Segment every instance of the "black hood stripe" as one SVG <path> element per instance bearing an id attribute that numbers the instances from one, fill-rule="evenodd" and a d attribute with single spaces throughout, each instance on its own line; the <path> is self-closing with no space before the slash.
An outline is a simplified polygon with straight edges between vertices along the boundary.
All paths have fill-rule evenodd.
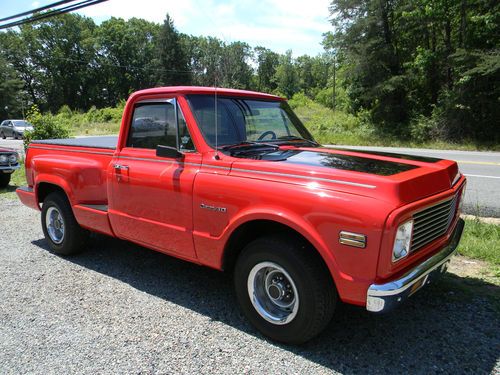
<path id="1" fill-rule="evenodd" d="M 354 149 L 342 148 L 327 148 L 327 149 L 340 151 L 357 152 L 355 153 L 371 154 L 375 155 L 388 157 L 400 159 L 404 159 L 412 161 L 416 161 L 432 163 L 438 162 L 444 159 L 414 155 L 394 153 L 385 152 L 381 151 L 374 151 Z"/>
<path id="2" fill-rule="evenodd" d="M 385 176 L 389 176 L 414 169 L 419 167 L 414 165 L 362 157 L 322 152 L 305 151 L 297 150 L 281 150 L 264 152 L 256 150 L 254 152 L 237 156 L 253 159 L 280 162 L 290 164 L 307 165 L 313 167 L 324 167 L 342 170 L 346 170 Z"/>

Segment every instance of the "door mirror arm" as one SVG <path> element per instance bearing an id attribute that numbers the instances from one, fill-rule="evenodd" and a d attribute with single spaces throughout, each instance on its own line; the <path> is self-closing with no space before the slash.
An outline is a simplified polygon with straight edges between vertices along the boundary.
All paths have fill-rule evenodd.
<path id="1" fill-rule="evenodd" d="M 161 157 L 169 158 L 180 159 L 184 157 L 184 154 L 179 151 L 175 148 L 170 146 L 158 145 L 156 149 L 156 156 Z"/>

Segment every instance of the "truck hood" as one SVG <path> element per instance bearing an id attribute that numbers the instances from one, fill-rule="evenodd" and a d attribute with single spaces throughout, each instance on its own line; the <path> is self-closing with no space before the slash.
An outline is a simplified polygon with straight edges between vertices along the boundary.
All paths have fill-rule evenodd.
<path id="1" fill-rule="evenodd" d="M 231 169 L 231 174 L 254 174 L 254 178 L 263 178 L 303 184 L 320 188 L 353 193 L 366 196 L 373 196 L 398 206 L 404 205 L 449 189 L 459 178 L 457 162 L 446 160 L 409 155 L 318 147 L 314 148 L 283 146 L 278 150 L 263 152 L 257 152 L 233 162 Z"/>

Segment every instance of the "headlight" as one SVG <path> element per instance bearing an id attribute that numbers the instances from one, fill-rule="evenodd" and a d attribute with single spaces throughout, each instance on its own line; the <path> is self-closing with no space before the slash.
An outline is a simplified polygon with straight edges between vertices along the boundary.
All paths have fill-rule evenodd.
<path id="1" fill-rule="evenodd" d="M 392 261 L 395 262 L 407 256 L 409 253 L 411 242 L 413 227 L 413 220 L 410 220 L 399 226 L 396 233 L 393 250 L 392 257 Z"/>
<path id="2" fill-rule="evenodd" d="M 16 154 L 12 154 L 8 156 L 9 163 L 14 164 L 16 164 L 18 160 L 18 159 Z"/>
<path id="3" fill-rule="evenodd" d="M 7 163 L 9 158 L 8 155 L 0 155 L 0 163 L 4 164 Z"/>

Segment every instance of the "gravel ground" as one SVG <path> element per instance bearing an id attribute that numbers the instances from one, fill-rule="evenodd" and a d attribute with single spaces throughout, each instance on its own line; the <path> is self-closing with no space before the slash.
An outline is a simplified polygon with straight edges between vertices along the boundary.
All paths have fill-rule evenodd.
<path id="1" fill-rule="evenodd" d="M 410 373 L 422 374 L 443 373 L 500 374 L 500 316 L 490 299 L 474 296 L 465 289 L 456 287 L 461 277 L 450 274 L 439 283 L 418 293 L 395 313 L 377 316 L 355 307 L 340 306 L 331 324 L 320 337 L 301 347 L 291 347 L 272 343 L 254 331 L 238 310 L 230 281 L 226 275 L 177 260 L 124 242 L 101 236 L 94 237 L 88 251 L 76 257 L 64 258 L 51 254 L 44 240 L 39 222 L 39 213 L 22 206 L 17 200 L 0 199 L 0 374 L 39 373 L 271 373 Z"/>

